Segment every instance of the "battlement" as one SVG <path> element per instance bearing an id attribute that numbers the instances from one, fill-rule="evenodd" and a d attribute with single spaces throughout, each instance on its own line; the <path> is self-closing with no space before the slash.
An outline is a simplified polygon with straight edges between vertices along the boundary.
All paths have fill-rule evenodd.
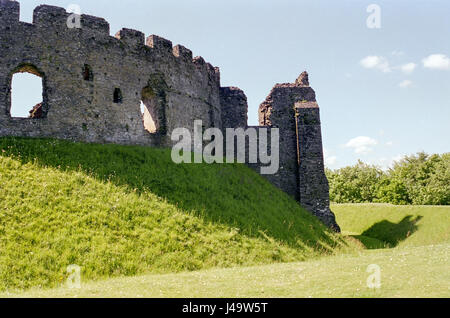
<path id="1" fill-rule="evenodd" d="M 172 42 L 169 40 L 163 38 L 156 35 L 149 35 L 151 36 L 147 37 L 146 44 L 152 48 L 160 52 L 168 52 L 172 53 Z"/>
<path id="2" fill-rule="evenodd" d="M 18 23 L 19 22 L 20 14 L 20 3 L 16 1 L 6 0 L 0 0 L 0 24 L 5 25 L 9 24 Z"/>
<path id="3" fill-rule="evenodd" d="M 41 5 L 36 7 L 33 13 L 33 24 L 40 28 L 49 28 L 69 30 L 67 24 L 69 17 L 73 14 L 67 12 L 66 9 L 60 7 L 45 5 Z M 110 27 L 108 22 L 102 18 L 95 17 L 87 15 L 81 15 L 80 18 L 81 28 L 84 31 L 90 31 L 102 33 L 109 36 L 110 31 Z"/>
<path id="4" fill-rule="evenodd" d="M 64 8 L 57 7 L 46 5 L 40 5 L 34 9 L 33 14 L 33 24 L 37 26 L 45 27 L 52 26 L 63 26 L 67 27 L 67 19 L 69 15 Z"/>
<path id="5" fill-rule="evenodd" d="M 139 48 L 145 45 L 145 34 L 139 31 L 131 29 L 123 28 L 123 29 L 116 33 L 115 37 L 120 40 L 127 44 L 131 47 Z"/>
<path id="6" fill-rule="evenodd" d="M 203 67 L 206 63 L 206 61 L 202 58 L 204 57 L 199 56 L 195 56 L 197 57 L 194 57 L 193 61 L 195 65 L 199 67 Z"/>
<path id="7" fill-rule="evenodd" d="M 173 52 L 174 56 L 181 58 L 188 61 L 192 62 L 193 58 L 193 54 L 191 50 L 188 49 L 181 45 L 177 45 L 173 48 Z"/>
<path id="8" fill-rule="evenodd" d="M 81 14 L 81 28 L 101 33 L 108 35 L 110 34 L 110 25 L 105 19 L 93 16 L 83 14 L 82 16 Z"/>
<path id="9" fill-rule="evenodd" d="M 149 47 L 154 54 L 158 54 L 162 56 L 173 56 L 180 59 L 185 63 L 191 64 L 202 67 L 206 65 L 204 69 L 208 76 L 216 80 L 220 79 L 219 72 L 211 65 L 206 63 L 203 58 L 198 57 L 193 59 L 192 51 L 180 45 L 173 46 L 171 41 L 156 35 L 151 35 L 146 38 L 144 33 L 140 31 L 126 28 L 123 28 L 115 34 L 113 38 L 122 42 L 134 50 L 145 52 L 145 47 Z M 71 22 L 75 22 L 76 14 L 68 13 L 65 8 L 48 5 L 40 5 L 33 10 L 33 20 L 32 24 L 41 30 L 49 31 L 51 30 L 68 32 L 72 30 L 81 30 L 82 33 L 86 32 L 90 33 L 101 34 L 108 37 L 110 36 L 110 25 L 105 19 L 98 17 L 83 14 L 79 16 L 80 28 L 74 28 L 70 29 L 67 24 L 71 18 Z M 11 0 L 0 0 L 0 26 L 7 27 L 19 23 L 20 11 L 20 2 Z"/>
<path id="10" fill-rule="evenodd" d="M 46 5 L 40 5 L 34 9 L 33 14 L 33 24 L 38 27 L 47 28 L 67 28 L 67 20 L 69 15 L 64 8 Z"/>

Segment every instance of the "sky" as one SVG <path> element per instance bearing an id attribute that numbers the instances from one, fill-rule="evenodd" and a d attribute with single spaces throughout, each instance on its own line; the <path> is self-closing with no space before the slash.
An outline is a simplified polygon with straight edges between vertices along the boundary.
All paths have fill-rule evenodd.
<path id="1" fill-rule="evenodd" d="M 249 125 L 257 125 L 257 110 L 276 83 L 294 82 L 302 71 L 307 70 L 321 110 L 322 128 L 326 166 L 333 169 L 355 164 L 359 160 L 385 168 L 403 156 L 421 151 L 429 153 L 450 153 L 450 0 L 392 0 L 388 1 L 340 0 L 225 0 L 95 0 L 62 1 L 46 0 L 21 0 L 21 21 L 31 22 L 33 8 L 42 3 L 68 8 L 72 3 L 80 6 L 82 13 L 103 17 L 110 23 L 112 35 L 124 27 L 142 31 L 147 35 L 154 34 L 167 38 L 175 44 L 182 44 L 221 70 L 222 86 L 237 86 L 245 91 L 249 104 Z M 22 105 L 34 105 L 41 100 L 40 79 L 30 80 L 31 75 L 15 75 L 13 81 L 13 99 L 18 112 L 28 111 Z"/>

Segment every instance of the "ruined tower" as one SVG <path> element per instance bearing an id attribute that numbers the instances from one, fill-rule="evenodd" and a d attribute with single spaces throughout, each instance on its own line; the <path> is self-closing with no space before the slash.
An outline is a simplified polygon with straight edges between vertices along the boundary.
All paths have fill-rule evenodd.
<path id="1" fill-rule="evenodd" d="M 259 108 L 259 122 L 261 126 L 276 127 L 280 129 L 280 170 L 277 175 L 267 176 L 271 182 L 298 200 L 302 206 L 315 215 L 324 223 L 335 230 L 341 231 L 330 208 L 328 179 L 325 177 L 320 115 L 315 92 L 309 85 L 309 76 L 307 72 L 303 72 L 294 83 L 278 84 L 273 88 L 269 95 Z"/>
<path id="2" fill-rule="evenodd" d="M 32 24 L 19 21 L 20 3 L 12 0 L 0 0 L 0 136 L 47 137 L 86 142 L 126 144 L 147 146 L 170 147 L 172 143 L 170 136 L 175 128 L 182 127 L 193 131 L 194 120 L 201 120 L 205 128 L 247 128 L 247 99 L 243 91 L 235 87 L 221 87 L 219 69 L 206 62 L 202 57 L 194 57 L 190 50 L 180 45 L 173 46 L 172 42 L 155 35 L 146 36 L 142 32 L 124 28 L 111 37 L 109 23 L 101 18 L 81 14 L 79 27 L 69 27 L 67 23 L 70 16 L 64 8 L 42 5 L 34 10 Z M 308 73 L 303 73 L 294 84 L 277 84 L 259 110 L 260 126 L 255 128 L 258 133 L 270 127 L 280 128 L 280 169 L 276 174 L 264 176 L 273 184 L 297 200 L 307 209 L 332 228 L 339 229 L 329 208 L 328 185 L 324 172 L 320 120 L 314 91 L 309 87 Z M 42 101 L 31 110 L 29 118 L 16 118 L 11 115 L 11 78 L 17 72 L 27 72 L 41 77 L 43 86 Z M 257 169 L 261 164 L 256 163 L 249 166 Z M 144 105 L 144 112 L 139 108 Z"/>

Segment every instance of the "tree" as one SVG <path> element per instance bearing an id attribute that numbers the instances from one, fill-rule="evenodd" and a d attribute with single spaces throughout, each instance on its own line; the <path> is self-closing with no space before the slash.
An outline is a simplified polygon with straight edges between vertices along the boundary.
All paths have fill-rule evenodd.
<path id="1" fill-rule="evenodd" d="M 450 205 L 450 153 L 430 155 L 420 152 L 414 155 L 406 156 L 395 164 L 391 169 L 384 171 L 376 166 L 366 164 L 359 160 L 356 165 L 334 170 L 325 170 L 330 184 L 330 201 L 340 203 L 381 202 L 396 204 L 437 205 Z"/>

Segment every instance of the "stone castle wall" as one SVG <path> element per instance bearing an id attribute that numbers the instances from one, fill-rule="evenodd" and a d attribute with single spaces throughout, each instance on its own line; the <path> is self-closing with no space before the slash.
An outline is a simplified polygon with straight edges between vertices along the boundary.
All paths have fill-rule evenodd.
<path id="1" fill-rule="evenodd" d="M 172 42 L 153 35 L 145 38 L 144 33 L 123 28 L 115 37 L 110 36 L 109 25 L 104 19 L 83 15 L 81 19 L 81 28 L 68 29 L 66 22 L 69 15 L 65 9 L 51 6 L 39 6 L 34 11 L 32 24 L 19 22 L 19 2 L 2 0 L 0 10 L 0 123 L 0 134 L 7 135 L 53 137 L 91 142 L 106 142 L 126 144 L 156 145 L 167 142 L 167 133 L 176 127 L 193 127 L 193 118 L 201 119 L 206 126 L 221 127 L 220 82 L 219 71 L 200 57 L 192 59 L 192 52 L 182 46 L 172 47 Z M 43 118 L 29 119 L 10 117 L 11 94 L 11 81 L 13 73 L 25 71 L 33 73 L 43 78 Z M 160 128 L 154 135 L 144 129 L 140 107 L 144 88 L 156 97 L 152 107 L 160 121 Z M 116 90 L 120 96 L 120 100 L 114 100 Z"/>
<path id="2" fill-rule="evenodd" d="M 243 91 L 235 87 L 221 87 L 219 69 L 206 62 L 200 57 L 194 58 L 190 50 L 180 45 L 173 46 L 170 41 L 154 35 L 147 37 L 139 31 L 124 28 L 111 37 L 109 23 L 101 18 L 85 15 L 81 15 L 81 28 L 68 28 L 67 22 L 69 15 L 64 8 L 42 5 L 34 10 L 32 24 L 19 21 L 20 2 L 8 0 L 0 0 L 0 136 L 48 137 L 87 142 L 171 147 L 170 134 L 175 128 L 182 127 L 193 130 L 194 120 L 202 120 L 204 128 L 247 128 L 247 99 Z M 256 127 L 258 136 L 268 128 L 280 128 L 280 169 L 275 175 L 264 175 L 272 183 L 293 197 L 328 225 L 338 230 L 333 213 L 329 210 L 328 185 L 323 169 L 322 141 L 318 106 L 315 102 L 315 93 L 309 86 L 307 75 L 303 74 L 294 84 L 277 84 L 259 110 L 260 126 Z M 12 76 L 19 72 L 28 72 L 41 77 L 43 82 L 43 102 L 35 107 L 32 118 L 12 118 L 11 113 L 11 88 Z M 258 171 L 263 164 L 257 163 L 248 165 Z M 145 105 L 144 115 L 140 110 L 141 100 Z"/>

